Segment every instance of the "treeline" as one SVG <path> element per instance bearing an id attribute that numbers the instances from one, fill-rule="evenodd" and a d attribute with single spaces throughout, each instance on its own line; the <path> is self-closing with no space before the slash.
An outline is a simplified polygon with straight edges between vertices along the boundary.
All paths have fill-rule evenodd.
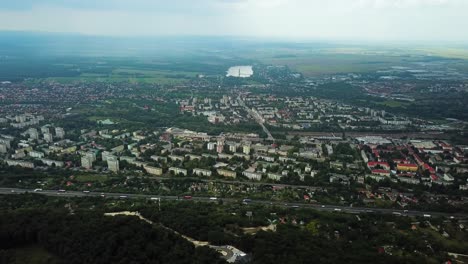
<path id="1" fill-rule="evenodd" d="M 59 263 L 178 263 L 225 263 L 214 250 L 204 247 L 196 248 L 189 242 L 175 234 L 162 228 L 157 228 L 134 217 L 117 216 L 113 217 L 108 217 L 99 212 L 88 211 L 71 214 L 64 210 L 28 209 L 29 210 L 6 211 L 0 212 L 0 260 L 4 263 L 15 263 L 14 254 L 15 249 L 31 245 L 38 245 L 59 258 Z"/>
<path id="2" fill-rule="evenodd" d="M 405 105 L 392 107 L 383 104 L 389 99 L 370 96 L 366 94 L 361 88 L 345 83 L 340 82 L 338 83 L 329 83 L 319 86 L 316 90 L 310 91 L 310 95 L 334 100 L 358 106 L 384 110 L 390 113 L 410 116 L 428 119 L 432 120 L 437 119 L 454 118 L 462 120 L 468 120 L 468 112 L 465 110 L 468 103 L 468 96 L 467 92 L 459 92 L 452 90 L 446 92 L 434 93 L 429 93 L 424 90 L 415 95 L 417 99 L 409 105 Z"/>

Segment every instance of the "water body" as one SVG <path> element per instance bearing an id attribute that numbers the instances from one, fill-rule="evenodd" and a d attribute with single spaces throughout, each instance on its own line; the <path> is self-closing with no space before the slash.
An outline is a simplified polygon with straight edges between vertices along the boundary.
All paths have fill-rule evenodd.
<path id="1" fill-rule="evenodd" d="M 233 77 L 247 78 L 252 76 L 253 74 L 253 70 L 252 66 L 248 65 L 249 66 L 234 66 L 229 68 L 226 76 L 228 77 L 232 76 Z"/>

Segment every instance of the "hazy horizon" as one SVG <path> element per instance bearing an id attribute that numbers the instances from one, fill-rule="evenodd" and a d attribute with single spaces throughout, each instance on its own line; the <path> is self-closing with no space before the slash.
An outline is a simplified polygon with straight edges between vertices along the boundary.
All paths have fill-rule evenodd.
<path id="1" fill-rule="evenodd" d="M 127 1 L 123 0 L 105 0 L 97 2 L 89 0 L 75 1 L 44 0 L 40 2 L 29 0 L 18 0 L 0 4 L 0 31 L 67 33 L 98 36 L 136 37 L 181 36 L 207 36 L 253 38 L 265 38 L 278 40 L 315 41 L 391 42 L 428 43 L 468 43 L 468 35 L 462 31 L 468 27 L 468 20 L 464 17 L 468 10 L 468 1 L 458 0 L 331 0 L 327 1 L 309 0 L 206 0 L 196 1 L 180 0 L 176 1 L 148 0 Z"/>

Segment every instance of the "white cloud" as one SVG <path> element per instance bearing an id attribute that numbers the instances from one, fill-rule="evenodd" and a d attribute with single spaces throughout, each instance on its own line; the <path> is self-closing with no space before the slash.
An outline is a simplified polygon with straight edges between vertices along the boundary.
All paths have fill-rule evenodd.
<path id="1" fill-rule="evenodd" d="M 173 34 L 206 35 L 234 35 L 276 37 L 286 37 L 318 39 L 369 40 L 393 40 L 468 41 L 468 36 L 465 32 L 468 27 L 468 0 L 250 0 L 175 0 L 171 1 L 155 0 L 137 0 L 133 1 L 115 0 L 104 0 L 97 2 L 88 0 L 74 1 L 75 5 L 67 5 L 65 1 L 47 0 L 45 5 L 37 3 L 24 9 L 0 8 L 0 30 L 35 30 L 59 32 L 72 32 L 102 35 L 164 35 Z"/>

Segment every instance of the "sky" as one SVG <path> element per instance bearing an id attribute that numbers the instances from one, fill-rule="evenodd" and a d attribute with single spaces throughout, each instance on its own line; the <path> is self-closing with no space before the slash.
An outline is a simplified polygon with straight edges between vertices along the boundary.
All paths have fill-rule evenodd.
<path id="1" fill-rule="evenodd" d="M 468 43 L 468 0 L 11 0 L 1 0 L 0 5 L 0 30 L 56 32 L 111 36 L 160 36 L 172 35 L 265 37 L 287 39 L 375 41 L 400 41 L 459 42 Z"/>

